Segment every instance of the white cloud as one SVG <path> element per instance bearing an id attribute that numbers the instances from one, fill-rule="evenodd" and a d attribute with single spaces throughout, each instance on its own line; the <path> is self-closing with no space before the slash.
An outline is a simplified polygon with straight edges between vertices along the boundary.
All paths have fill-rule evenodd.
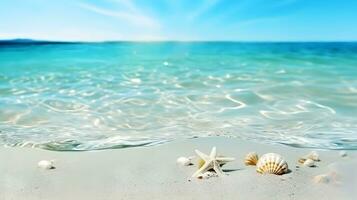
<path id="1" fill-rule="evenodd" d="M 102 8 L 98 7 L 94 5 L 84 3 L 80 3 L 79 6 L 84 9 L 94 12 L 98 14 L 106 16 L 113 17 L 126 22 L 127 23 L 132 24 L 139 27 L 143 27 L 152 29 L 156 29 L 160 28 L 160 23 L 153 18 L 144 15 L 138 12 L 138 9 L 129 1 L 125 0 L 120 0 L 121 3 L 125 2 L 127 2 L 123 4 L 130 8 L 131 12 L 121 11 L 115 11 Z"/>

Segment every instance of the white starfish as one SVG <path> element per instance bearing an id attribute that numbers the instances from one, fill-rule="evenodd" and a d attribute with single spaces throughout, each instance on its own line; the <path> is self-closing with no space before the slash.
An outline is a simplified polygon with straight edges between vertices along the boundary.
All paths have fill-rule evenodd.
<path id="1" fill-rule="evenodd" d="M 209 156 L 197 150 L 195 150 L 196 154 L 204 160 L 204 162 L 203 166 L 196 171 L 192 176 L 193 177 L 197 177 L 201 174 L 211 169 L 212 169 L 216 172 L 218 176 L 222 176 L 225 175 L 220 167 L 224 164 L 231 161 L 235 160 L 234 158 L 228 157 L 217 156 L 216 147 L 213 147 Z"/>

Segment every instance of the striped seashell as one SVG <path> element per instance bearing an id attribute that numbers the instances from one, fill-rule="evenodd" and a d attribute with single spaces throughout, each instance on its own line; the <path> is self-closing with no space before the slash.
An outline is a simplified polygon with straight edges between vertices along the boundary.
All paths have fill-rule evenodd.
<path id="1" fill-rule="evenodd" d="M 248 166 L 250 165 L 255 166 L 257 164 L 258 160 L 258 154 L 254 152 L 251 152 L 247 154 L 244 161 L 245 165 Z"/>
<path id="2" fill-rule="evenodd" d="M 288 165 L 286 161 L 278 154 L 274 153 L 266 153 L 268 154 L 264 154 L 258 161 L 256 166 L 257 166 L 256 172 L 263 174 L 272 174 L 281 175 L 288 172 Z"/>

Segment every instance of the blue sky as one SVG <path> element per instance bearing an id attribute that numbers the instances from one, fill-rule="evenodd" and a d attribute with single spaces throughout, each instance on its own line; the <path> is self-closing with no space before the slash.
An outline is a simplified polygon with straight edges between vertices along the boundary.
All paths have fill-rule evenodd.
<path id="1" fill-rule="evenodd" d="M 17 38 L 27 38 L 51 40 L 72 40 L 91 41 L 114 40 L 215 40 L 258 41 L 324 41 L 357 40 L 357 0 L 57 0 L 0 0 L 0 39 Z"/>

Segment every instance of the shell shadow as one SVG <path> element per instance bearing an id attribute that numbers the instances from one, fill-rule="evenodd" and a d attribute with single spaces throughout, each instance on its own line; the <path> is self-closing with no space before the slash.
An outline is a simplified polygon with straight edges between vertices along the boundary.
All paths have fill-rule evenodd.
<path id="1" fill-rule="evenodd" d="M 237 168 L 239 169 L 224 169 L 221 171 L 226 172 L 231 172 L 243 170 L 242 168 Z"/>

